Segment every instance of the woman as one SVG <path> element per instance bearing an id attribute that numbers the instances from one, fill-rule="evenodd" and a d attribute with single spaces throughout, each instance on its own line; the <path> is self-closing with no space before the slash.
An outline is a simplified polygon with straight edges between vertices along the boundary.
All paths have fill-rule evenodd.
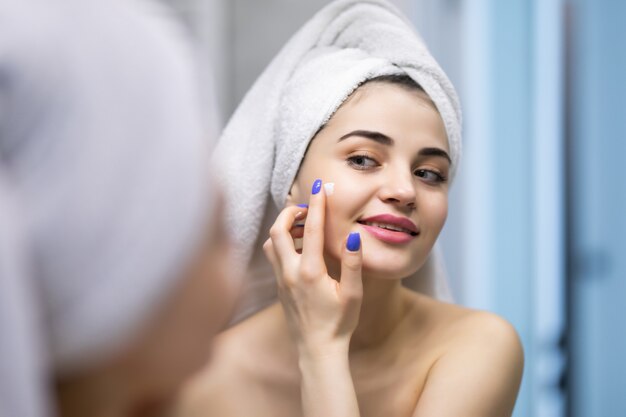
<path id="1" fill-rule="evenodd" d="M 250 92 L 228 126 L 218 153 L 231 169 L 226 180 L 234 208 L 233 217 L 248 235 L 248 241 L 260 243 L 271 265 L 280 300 L 221 334 L 214 356 L 216 367 L 200 374 L 188 388 L 180 409 L 181 416 L 225 415 L 235 416 L 506 416 L 512 412 L 521 377 L 523 356 L 518 336 L 507 322 L 489 313 L 474 311 L 438 300 L 438 285 L 426 285 L 421 294 L 402 287 L 401 279 L 414 276 L 424 267 L 446 218 L 448 189 L 458 165 L 460 119 L 454 91 L 438 66 L 396 10 L 383 1 L 344 1 L 334 2 L 314 17 L 285 47 Z M 264 167 L 263 147 L 272 149 L 269 186 L 264 189 L 283 210 L 270 221 L 269 238 L 258 219 L 249 222 L 250 214 L 236 208 L 243 201 L 267 201 L 258 189 L 266 171 L 241 170 L 251 164 L 233 165 L 229 152 L 247 141 L 251 159 Z M 425 277 L 436 283 L 442 277 L 431 270 Z M 252 273 L 259 273 L 259 260 L 252 255 Z M 228 182 L 245 181 L 240 188 Z M 245 176 L 250 171 L 260 180 Z"/>
<path id="2" fill-rule="evenodd" d="M 213 335 L 227 322 L 233 299 L 232 285 L 225 280 L 230 248 L 221 225 L 219 194 L 209 177 L 209 149 L 192 55 L 176 26 L 164 19 L 164 10 L 148 2 L 113 1 L 104 3 L 67 0 L 53 5 L 33 0 L 1 0 L 0 5 L 0 106 L 2 110 L 0 129 L 0 416 L 119 417 L 163 415 L 182 382 L 205 362 Z"/>

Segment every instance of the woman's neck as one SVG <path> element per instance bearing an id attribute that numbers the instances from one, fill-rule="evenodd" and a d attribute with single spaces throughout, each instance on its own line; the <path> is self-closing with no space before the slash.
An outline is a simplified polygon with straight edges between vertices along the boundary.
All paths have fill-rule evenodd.
<path id="1" fill-rule="evenodd" d="M 363 297 L 359 323 L 352 336 L 350 346 L 351 352 L 380 346 L 394 331 L 407 315 L 408 303 L 400 280 L 369 279 L 364 277 L 363 282 Z"/>

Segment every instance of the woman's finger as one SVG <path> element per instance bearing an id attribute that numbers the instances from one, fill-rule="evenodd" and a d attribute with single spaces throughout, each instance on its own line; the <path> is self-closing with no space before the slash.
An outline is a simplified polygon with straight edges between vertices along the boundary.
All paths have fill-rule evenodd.
<path id="1" fill-rule="evenodd" d="M 281 274 L 280 264 L 279 263 L 275 253 L 271 238 L 268 238 L 263 245 L 263 250 L 268 260 L 272 266 L 274 270 L 277 279 Z"/>
<path id="2" fill-rule="evenodd" d="M 343 298 L 349 300 L 361 300 L 363 291 L 362 280 L 362 255 L 360 234 L 351 232 L 347 239 L 346 244 L 342 252 L 341 275 L 339 286 L 340 292 Z"/>
<path id="3" fill-rule="evenodd" d="M 319 272 L 326 273 L 323 259 L 324 239 L 325 209 L 325 193 L 322 186 L 322 180 L 318 179 L 313 183 L 312 190 L 312 194 L 310 199 L 306 222 L 304 228 L 304 234 L 301 263 L 305 271 L 309 271 L 313 275 L 318 275 Z"/>
<path id="4" fill-rule="evenodd" d="M 282 210 L 270 230 L 270 237 L 276 262 L 280 264 L 280 269 L 284 271 L 292 270 L 295 266 L 297 262 L 297 256 L 299 256 L 294 245 L 294 240 L 291 234 L 291 230 L 295 222 L 306 215 L 307 207 L 290 206 Z"/>
<path id="5" fill-rule="evenodd" d="M 290 234 L 294 240 L 295 239 L 303 238 L 304 234 L 304 223 L 295 223 L 290 230 Z"/>

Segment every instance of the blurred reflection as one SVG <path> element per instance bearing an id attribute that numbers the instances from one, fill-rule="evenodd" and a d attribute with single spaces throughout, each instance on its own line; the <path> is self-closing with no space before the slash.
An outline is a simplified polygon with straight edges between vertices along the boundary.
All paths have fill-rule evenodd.
<path id="1" fill-rule="evenodd" d="M 29 417 L 59 415 L 63 417 L 159 415 L 182 382 L 206 361 L 212 337 L 225 323 L 232 308 L 234 289 L 227 281 L 229 245 L 221 220 L 219 193 L 210 176 L 208 159 L 211 145 L 205 120 L 216 120 L 201 109 L 204 102 L 192 51 L 180 29 L 160 6 L 147 2 L 98 2 L 69 0 L 57 5 L 35 0 L 1 0 L 0 5 L 0 339 L 0 416 Z"/>

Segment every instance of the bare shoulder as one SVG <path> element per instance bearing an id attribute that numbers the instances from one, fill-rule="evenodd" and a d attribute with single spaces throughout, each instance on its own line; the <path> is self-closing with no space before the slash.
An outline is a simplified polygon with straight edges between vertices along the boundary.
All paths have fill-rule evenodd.
<path id="1" fill-rule="evenodd" d="M 523 357 L 521 342 L 519 336 L 513 325 L 503 318 L 495 314 L 483 311 L 472 311 L 459 326 L 463 332 L 462 335 L 464 339 L 480 344 L 487 343 L 497 349 L 501 349 L 512 354 L 519 354 L 521 360 Z"/>
<path id="2" fill-rule="evenodd" d="M 469 344 L 478 344 L 487 343 L 495 347 L 496 345 L 501 348 L 515 350 L 521 355 L 521 344 L 516 330 L 507 320 L 493 313 L 472 309 L 458 305 L 439 301 L 418 294 L 415 298 L 415 304 L 419 306 L 414 313 L 419 321 L 419 325 L 431 327 L 436 330 L 437 335 L 445 346 L 446 351 L 453 350 L 457 347 L 463 347 Z"/>
<path id="3" fill-rule="evenodd" d="M 430 312 L 430 319 L 440 335 L 441 345 L 438 356 L 432 365 L 414 416 L 417 417 L 430 415 L 447 416 L 459 415 L 472 416 L 511 416 L 521 380 L 524 360 L 522 344 L 514 327 L 506 320 L 492 313 L 470 309 L 459 306 L 433 301 L 427 308 Z M 455 396 L 455 402 L 444 401 L 452 392 Z"/>
<path id="4" fill-rule="evenodd" d="M 519 336 L 513 325 L 505 319 L 493 313 L 468 309 L 464 309 L 464 314 L 451 327 L 455 334 L 451 339 L 448 353 L 451 362 L 466 361 L 470 364 L 466 367 L 470 369 L 475 366 L 475 372 L 484 372 L 485 376 L 495 380 L 505 378 L 517 387 L 521 379 L 524 362 L 524 356 L 522 344 Z"/>
<path id="5" fill-rule="evenodd" d="M 487 344 L 495 349 L 499 348 L 516 353 L 522 354 L 520 339 L 516 330 L 507 320 L 495 314 L 485 311 L 476 310 L 456 305 L 444 303 L 440 303 L 439 308 L 445 313 L 441 315 L 446 318 L 445 323 L 445 327 L 451 334 L 450 342 L 453 349 L 455 345 L 466 346 L 469 344 L 475 344 L 480 345 Z"/>
<path id="6" fill-rule="evenodd" d="M 230 416 L 249 415 L 251 411 L 245 409 L 247 403 L 240 400 L 258 392 L 258 382 L 263 380 L 262 374 L 264 370 L 262 357 L 269 350 L 267 343 L 273 330 L 269 327 L 273 322 L 271 308 L 262 311 L 221 333 L 216 339 L 207 365 L 185 385 L 177 402 L 174 415 L 178 417 L 203 417 L 209 415 L 226 415 Z"/>

